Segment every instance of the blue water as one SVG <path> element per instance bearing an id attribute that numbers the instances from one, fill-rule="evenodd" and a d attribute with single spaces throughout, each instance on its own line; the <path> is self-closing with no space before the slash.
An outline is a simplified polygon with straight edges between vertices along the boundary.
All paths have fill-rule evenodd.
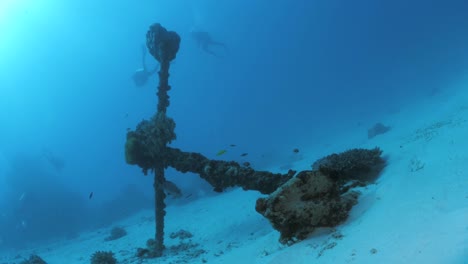
<path id="1" fill-rule="evenodd" d="M 364 0 L 292 1 L 269 0 L 207 1 L 174 0 L 168 1 L 117 1 L 3 0 L 0 5 L 0 228 L 1 248 L 21 248 L 59 237 L 72 237 L 84 230 L 105 226 L 142 208 L 151 208 L 152 179 L 142 175 L 139 168 L 125 164 L 124 149 L 127 128 L 133 129 L 141 120 L 151 117 L 156 108 L 157 77 L 153 76 L 144 87 L 136 87 L 131 78 L 135 70 L 142 67 L 140 47 L 145 41 L 145 34 L 151 24 L 157 22 L 179 34 L 182 40 L 180 50 L 170 70 L 171 98 L 168 115 L 175 119 L 177 138 L 171 145 L 187 151 L 199 152 L 211 158 L 251 162 L 254 168 L 266 169 L 284 164 L 294 148 L 310 148 L 339 137 L 348 129 L 362 126 L 364 140 L 368 128 L 383 116 L 396 111 L 401 107 L 437 94 L 468 68 L 468 1 L 405 0 L 387 1 Z M 201 189 L 212 196 L 211 188 L 195 175 L 183 175 L 169 169 L 167 176 L 189 194 Z M 189 32 L 194 29 L 208 31 L 215 40 L 225 43 L 228 49 L 214 48 L 216 57 L 201 50 Z M 158 64 L 148 55 L 147 64 L 152 68 Z M 216 152 L 227 149 L 225 156 L 217 157 Z M 248 157 L 241 158 L 240 153 L 249 153 Z"/>

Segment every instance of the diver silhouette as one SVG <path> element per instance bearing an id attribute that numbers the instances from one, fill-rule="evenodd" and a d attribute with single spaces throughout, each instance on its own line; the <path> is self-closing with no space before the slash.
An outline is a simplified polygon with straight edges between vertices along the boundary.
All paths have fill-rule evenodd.
<path id="1" fill-rule="evenodd" d="M 193 31 L 192 29 L 191 34 L 192 36 L 197 43 L 199 47 L 200 48 L 205 52 L 211 55 L 218 57 L 218 54 L 214 52 L 214 51 L 210 49 L 211 47 L 216 46 L 222 47 L 225 51 L 227 51 L 227 47 L 224 43 L 213 40 L 211 36 L 208 32 L 202 31 Z"/>
<path id="2" fill-rule="evenodd" d="M 150 76 L 157 72 L 158 68 L 157 65 L 154 70 L 149 71 L 146 65 L 145 58 L 146 60 L 146 49 L 145 45 L 142 45 L 142 67 L 144 68 L 137 69 L 133 75 L 132 78 L 136 86 L 140 87 L 145 85 L 148 80 Z"/>

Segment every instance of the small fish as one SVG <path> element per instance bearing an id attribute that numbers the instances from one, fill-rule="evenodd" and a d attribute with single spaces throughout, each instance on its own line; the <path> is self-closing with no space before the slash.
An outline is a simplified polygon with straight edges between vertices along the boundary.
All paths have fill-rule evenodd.
<path id="1" fill-rule="evenodd" d="M 174 198 L 179 198 L 182 196 L 182 192 L 178 186 L 174 183 L 170 181 L 166 180 L 163 185 L 164 190 L 167 195 L 170 195 Z"/>
<path id="2" fill-rule="evenodd" d="M 89 199 L 92 199 L 93 198 L 93 194 L 95 193 L 91 192 L 89 195 Z"/>
<path id="3" fill-rule="evenodd" d="M 295 153 L 299 153 L 299 149 L 298 148 L 294 148 L 296 149 L 293 149 L 294 154 Z"/>
<path id="4" fill-rule="evenodd" d="M 216 155 L 216 156 L 220 156 L 226 153 L 228 151 L 224 149 L 219 151 L 218 151 Z"/>
<path id="5" fill-rule="evenodd" d="M 236 144 L 230 144 L 230 147 L 236 147 Z"/>
<path id="6" fill-rule="evenodd" d="M 244 157 L 248 155 L 248 153 L 242 153 L 240 156 Z"/>
<path id="7" fill-rule="evenodd" d="M 246 167 L 250 167 L 251 163 L 250 165 L 250 162 L 245 162 L 242 164 Z"/>
<path id="8" fill-rule="evenodd" d="M 19 198 L 19 201 L 25 200 L 24 199 L 26 195 L 26 194 L 24 191 Z"/>

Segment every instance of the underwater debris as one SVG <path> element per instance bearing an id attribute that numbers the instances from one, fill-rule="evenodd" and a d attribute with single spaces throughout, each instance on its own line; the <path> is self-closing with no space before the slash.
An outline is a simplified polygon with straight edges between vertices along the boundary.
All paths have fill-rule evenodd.
<path id="1" fill-rule="evenodd" d="M 385 162 L 380 156 L 382 151 L 377 148 L 372 150 L 357 149 L 337 154 L 330 155 L 314 163 L 315 170 L 309 171 L 302 171 L 295 177 L 291 179 L 266 198 L 259 198 L 256 203 L 256 211 L 268 219 L 275 229 L 281 233 L 280 242 L 284 244 L 290 244 L 304 239 L 318 227 L 334 227 L 346 219 L 351 208 L 356 204 L 359 193 L 351 190 L 352 187 L 365 185 L 368 181 L 368 175 L 376 176 L 383 169 Z M 349 186 L 350 180 L 355 182 Z"/>
<path id="2" fill-rule="evenodd" d="M 376 123 L 374 126 L 369 129 L 368 130 L 368 139 L 370 139 L 374 138 L 374 137 L 385 133 L 391 130 L 391 128 L 390 126 L 386 126 L 381 123 Z"/>
<path id="3" fill-rule="evenodd" d="M 125 156 L 127 164 L 137 165 L 141 167 L 145 175 L 151 169 L 154 173 L 155 211 L 156 232 L 154 240 L 148 240 L 146 250 L 139 250 L 137 254 L 149 257 L 159 257 L 163 255 L 164 245 L 164 218 L 166 211 L 164 185 L 166 181 L 165 174 L 165 170 L 168 165 L 166 160 L 167 146 L 170 142 L 176 138 L 174 120 L 166 115 L 167 108 L 170 102 L 168 92 L 171 88 L 169 84 L 169 70 L 171 61 L 174 60 L 179 49 L 181 40 L 179 35 L 173 31 L 169 31 L 158 23 L 151 25 L 146 34 L 146 45 L 151 55 L 160 63 L 159 80 L 157 95 L 158 100 L 157 107 L 157 111 L 150 121 L 144 120 L 138 124 L 136 131 L 128 131 L 125 147 Z"/>
<path id="4" fill-rule="evenodd" d="M 268 171 L 256 171 L 249 167 L 245 167 L 238 163 L 231 161 L 211 160 L 198 153 L 181 151 L 180 149 L 162 146 L 153 142 L 159 137 L 173 140 L 176 136 L 168 132 L 162 132 L 164 129 L 148 128 L 155 126 L 156 122 L 145 123 L 149 121 L 144 121 L 137 126 L 137 130 L 128 132 L 125 150 L 126 159 L 128 164 L 138 165 L 146 176 L 149 170 L 154 170 L 154 164 L 158 162 L 163 162 L 165 167 L 170 166 L 183 173 L 190 172 L 198 174 L 210 184 L 213 186 L 215 191 L 220 192 L 229 187 L 239 186 L 246 190 L 257 190 L 264 194 L 268 194 L 272 192 L 296 174 L 293 170 L 285 174 L 266 172 Z M 170 125 L 175 127 L 175 123 L 172 120 Z M 226 177 L 227 172 L 231 173 L 231 177 Z"/>
<path id="5" fill-rule="evenodd" d="M 284 174 L 278 173 L 273 173 L 266 171 L 257 171 L 249 167 L 242 166 L 238 162 L 231 161 L 211 160 L 198 153 L 188 152 L 184 152 L 176 148 L 168 148 L 166 158 L 168 165 L 183 173 L 190 172 L 196 173 L 214 187 L 214 191 L 221 192 L 227 188 L 237 186 L 241 187 L 245 190 L 256 190 L 264 194 L 268 194 L 273 192 L 280 186 L 294 176 L 295 172 L 291 170 Z M 225 176 L 229 173 L 230 177 Z"/>

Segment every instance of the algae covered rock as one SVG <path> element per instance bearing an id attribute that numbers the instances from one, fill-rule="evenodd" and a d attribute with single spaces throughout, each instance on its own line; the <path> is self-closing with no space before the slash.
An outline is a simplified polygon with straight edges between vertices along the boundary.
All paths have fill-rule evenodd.
<path id="1" fill-rule="evenodd" d="M 340 196 L 340 187 L 332 178 L 317 171 L 303 171 L 282 186 L 267 198 L 261 198 L 257 200 L 256 206 L 256 210 L 265 217 L 269 219 L 274 228 L 281 233 L 280 243 L 289 243 L 306 238 L 312 232 L 317 228 L 322 227 L 332 227 L 337 225 L 346 219 L 351 208 L 357 201 L 358 193 L 350 192 Z"/>

